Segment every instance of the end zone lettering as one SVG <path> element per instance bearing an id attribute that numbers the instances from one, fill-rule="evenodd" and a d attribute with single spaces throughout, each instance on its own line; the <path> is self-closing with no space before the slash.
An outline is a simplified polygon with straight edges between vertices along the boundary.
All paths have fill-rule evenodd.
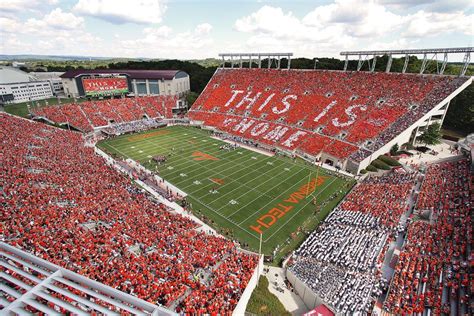
<path id="1" fill-rule="evenodd" d="M 264 230 L 269 228 L 277 222 L 282 217 L 293 209 L 295 205 L 305 198 L 309 196 L 314 192 L 316 188 L 324 183 L 329 177 L 323 176 L 318 176 L 317 178 L 313 178 L 306 184 L 302 186 L 296 191 L 292 193 L 284 200 L 271 209 L 265 214 L 256 220 L 256 225 L 250 225 L 251 229 L 260 234 L 262 234 Z"/>

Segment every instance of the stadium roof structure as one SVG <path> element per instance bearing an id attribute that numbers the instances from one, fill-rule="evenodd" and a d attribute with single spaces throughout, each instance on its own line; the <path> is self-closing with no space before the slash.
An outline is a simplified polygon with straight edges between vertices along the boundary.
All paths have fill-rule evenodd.
<path id="1" fill-rule="evenodd" d="M 38 78 L 17 68 L 6 66 L 1 66 L 0 69 L 0 84 L 22 83 L 23 82 L 33 82 L 38 81 Z"/>
<path id="2" fill-rule="evenodd" d="M 377 56 L 387 55 L 389 57 L 385 71 L 390 72 L 392 61 L 392 55 L 405 55 L 404 65 L 401 73 L 405 73 L 408 65 L 410 55 L 424 55 L 419 74 L 423 74 L 426 68 L 427 63 L 431 60 L 436 61 L 437 69 L 437 73 L 442 75 L 448 62 L 448 54 L 460 54 L 464 53 L 463 64 L 461 69 L 460 76 L 464 76 L 466 72 L 470 62 L 471 55 L 474 51 L 474 47 L 460 47 L 456 48 L 445 48 L 421 49 L 384 50 L 360 51 L 344 51 L 339 54 L 345 57 L 344 71 L 347 70 L 349 56 L 358 56 L 359 58 L 357 69 L 358 72 L 366 60 L 372 73 L 375 69 L 376 60 Z M 443 61 L 440 67 L 438 67 L 438 54 L 443 55 Z M 370 63 L 369 56 L 373 56 L 372 63 Z M 433 55 L 429 60 L 428 57 L 429 54 Z M 362 59 L 363 55 L 365 59 Z"/>
<path id="3" fill-rule="evenodd" d="M 93 75 L 108 74 L 106 75 L 115 74 L 124 74 L 128 76 L 133 79 L 152 79 L 171 80 L 176 77 L 177 74 L 184 71 L 176 70 L 132 70 L 98 69 L 75 69 L 73 70 L 69 70 L 60 76 L 62 78 L 74 78 L 83 75 Z"/>
<path id="4" fill-rule="evenodd" d="M 248 61 L 249 65 L 249 68 L 252 68 L 252 65 L 254 58 L 257 62 L 258 68 L 261 68 L 261 63 L 262 57 L 266 58 L 270 61 L 268 64 L 268 68 L 272 68 L 271 67 L 273 60 L 276 60 L 276 65 L 277 69 L 280 69 L 281 59 L 283 57 L 288 59 L 287 69 L 290 69 L 291 61 L 291 56 L 293 56 L 293 53 L 220 53 L 219 55 L 222 59 L 222 68 L 225 68 L 226 62 L 226 58 L 230 58 L 228 60 L 231 64 L 230 68 L 234 68 L 234 64 L 237 63 L 240 69 L 243 65 L 243 61 Z"/>
<path id="5" fill-rule="evenodd" d="M 76 315 L 89 315 L 93 311 L 107 315 L 133 314 L 138 315 L 178 315 L 171 311 L 110 287 L 58 266 L 0 241 L 0 265 L 2 266 L 0 287 L 0 291 L 7 294 L 11 299 L 7 300 L 4 295 L 0 296 L 0 315 L 11 314 L 30 315 L 35 310 L 50 315 L 59 315 L 66 312 Z"/>

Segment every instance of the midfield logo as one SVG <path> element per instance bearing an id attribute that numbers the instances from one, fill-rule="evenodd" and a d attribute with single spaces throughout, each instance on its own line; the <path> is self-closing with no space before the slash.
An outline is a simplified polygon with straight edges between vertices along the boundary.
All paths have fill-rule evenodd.
<path id="1" fill-rule="evenodd" d="M 209 178 L 209 180 L 217 184 L 222 185 L 224 184 L 224 180 L 219 178 Z"/>
<path id="2" fill-rule="evenodd" d="M 193 161 L 194 160 L 197 161 L 210 160 L 217 161 L 220 159 L 208 154 L 202 153 L 204 152 L 197 151 L 192 153 L 192 157 L 194 157 Z"/>

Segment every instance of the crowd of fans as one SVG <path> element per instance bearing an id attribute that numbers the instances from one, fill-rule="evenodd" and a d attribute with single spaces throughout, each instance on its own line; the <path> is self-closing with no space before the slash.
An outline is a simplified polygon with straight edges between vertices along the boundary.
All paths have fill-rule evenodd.
<path id="1" fill-rule="evenodd" d="M 203 121 L 205 125 L 215 126 L 221 129 L 227 127 L 226 131 L 262 142 L 266 142 L 265 134 L 252 135 L 250 129 L 243 135 L 224 124 L 225 118 L 234 118 L 240 121 L 245 118 L 252 119 L 259 123 L 269 123 L 271 127 L 284 126 L 290 130 L 279 140 L 272 139 L 272 145 L 285 147 L 283 140 L 297 130 L 307 133 L 298 140 L 298 147 L 307 153 L 314 155 L 324 152 L 339 158 L 352 158 L 358 162 L 399 134 L 465 82 L 466 78 L 439 76 L 386 73 L 260 69 L 220 69 L 213 77 L 203 92 L 194 104 L 189 114 L 192 119 Z"/>
<path id="2" fill-rule="evenodd" d="M 168 306 L 179 303 L 183 312 L 194 312 L 193 300 L 199 300 L 199 312 L 218 312 L 222 314 L 230 314 L 252 274 L 258 257 L 238 252 L 232 242 L 220 237 L 207 235 L 195 229 L 197 225 L 189 219 L 171 213 L 162 205 L 153 200 L 127 178 L 122 176 L 95 154 L 93 148 L 84 146 L 84 141 L 81 134 L 59 129 L 0 113 L 0 155 L 2 159 L 0 166 L 0 205 L 2 209 L 0 221 L 0 239 L 11 245 L 90 278 L 153 303 Z M 211 271 L 209 279 L 204 283 L 197 275 L 202 268 Z"/>
<path id="3" fill-rule="evenodd" d="M 340 204 L 310 236 L 306 239 L 293 256 L 293 262 L 289 268 L 295 275 L 299 279 L 314 291 L 323 301 L 337 312 L 342 314 L 351 313 L 370 313 L 374 305 L 376 298 L 380 296 L 387 285 L 387 281 L 382 276 L 382 265 L 389 245 L 396 237 L 401 216 L 408 210 L 409 196 L 415 185 L 416 175 L 412 173 L 399 173 L 394 172 L 378 177 L 372 177 L 365 180 L 352 190 Z"/>
<path id="4" fill-rule="evenodd" d="M 339 206 L 339 210 L 365 212 L 371 214 L 377 218 L 378 224 L 396 230 L 400 229 L 399 224 L 401 216 L 408 210 L 408 206 L 407 202 L 410 195 L 414 188 L 414 184 L 417 176 L 416 172 L 398 173 L 393 172 L 382 177 L 370 177 L 366 179 L 351 191 Z"/>
<path id="5" fill-rule="evenodd" d="M 361 273 L 343 269 L 333 265 L 310 258 L 301 258 L 290 269 L 296 276 L 313 290 L 324 301 L 325 305 L 331 306 L 338 314 L 345 315 L 364 315 L 369 314 L 373 307 L 372 297 L 380 295 L 385 283 L 381 280 L 367 273 Z"/>
<path id="6" fill-rule="evenodd" d="M 337 210 L 331 214 L 319 228 L 309 236 L 295 254 L 316 259 L 316 260 L 338 265 L 346 269 L 359 271 L 363 272 L 368 271 L 375 273 L 376 264 L 378 255 L 384 244 L 387 237 L 386 232 L 379 226 L 375 217 L 369 214 L 365 214 L 361 212 L 347 212 Z"/>
<path id="7" fill-rule="evenodd" d="M 145 96 L 134 98 L 123 98 L 103 100 L 86 101 L 79 103 L 74 103 L 45 107 L 32 110 L 32 114 L 37 117 L 43 117 L 58 124 L 68 124 L 79 130 L 86 132 L 92 131 L 96 127 L 106 126 L 113 123 L 120 123 L 136 121 L 149 118 L 173 118 L 172 109 L 176 106 L 177 96 Z"/>
<path id="8" fill-rule="evenodd" d="M 124 134 L 143 131 L 155 128 L 162 127 L 166 125 L 161 119 L 157 118 L 150 119 L 144 119 L 136 121 L 119 123 L 113 124 L 101 130 L 103 133 L 116 136 Z"/>
<path id="9" fill-rule="evenodd" d="M 389 293 L 384 305 L 385 309 L 395 314 L 428 313 L 436 315 L 465 315 L 472 314 L 472 300 L 473 286 L 471 273 L 473 254 L 473 219 L 471 194 L 472 190 L 472 177 L 468 160 L 457 161 L 430 165 L 426 173 L 418 199 L 416 208 L 420 211 L 429 211 L 427 218 L 412 218 L 412 222 L 409 226 L 407 240 L 404 248 L 400 255 Z"/>

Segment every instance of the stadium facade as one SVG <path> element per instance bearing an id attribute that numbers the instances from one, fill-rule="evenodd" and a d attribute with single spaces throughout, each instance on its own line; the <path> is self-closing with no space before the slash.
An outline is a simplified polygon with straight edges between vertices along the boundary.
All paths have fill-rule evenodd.
<path id="1" fill-rule="evenodd" d="M 17 103 L 40 100 L 50 98 L 56 95 L 54 90 L 52 81 L 45 79 L 41 79 L 32 74 L 27 73 L 14 67 L 2 66 L 0 69 L 0 104 L 10 104 Z"/>
<path id="2" fill-rule="evenodd" d="M 189 76 L 186 72 L 178 70 L 123 70 L 101 69 L 76 69 L 67 71 L 61 76 L 65 94 L 69 97 L 107 96 L 116 95 L 138 96 L 159 95 L 164 95 L 181 97 L 190 91 L 190 85 Z"/>

